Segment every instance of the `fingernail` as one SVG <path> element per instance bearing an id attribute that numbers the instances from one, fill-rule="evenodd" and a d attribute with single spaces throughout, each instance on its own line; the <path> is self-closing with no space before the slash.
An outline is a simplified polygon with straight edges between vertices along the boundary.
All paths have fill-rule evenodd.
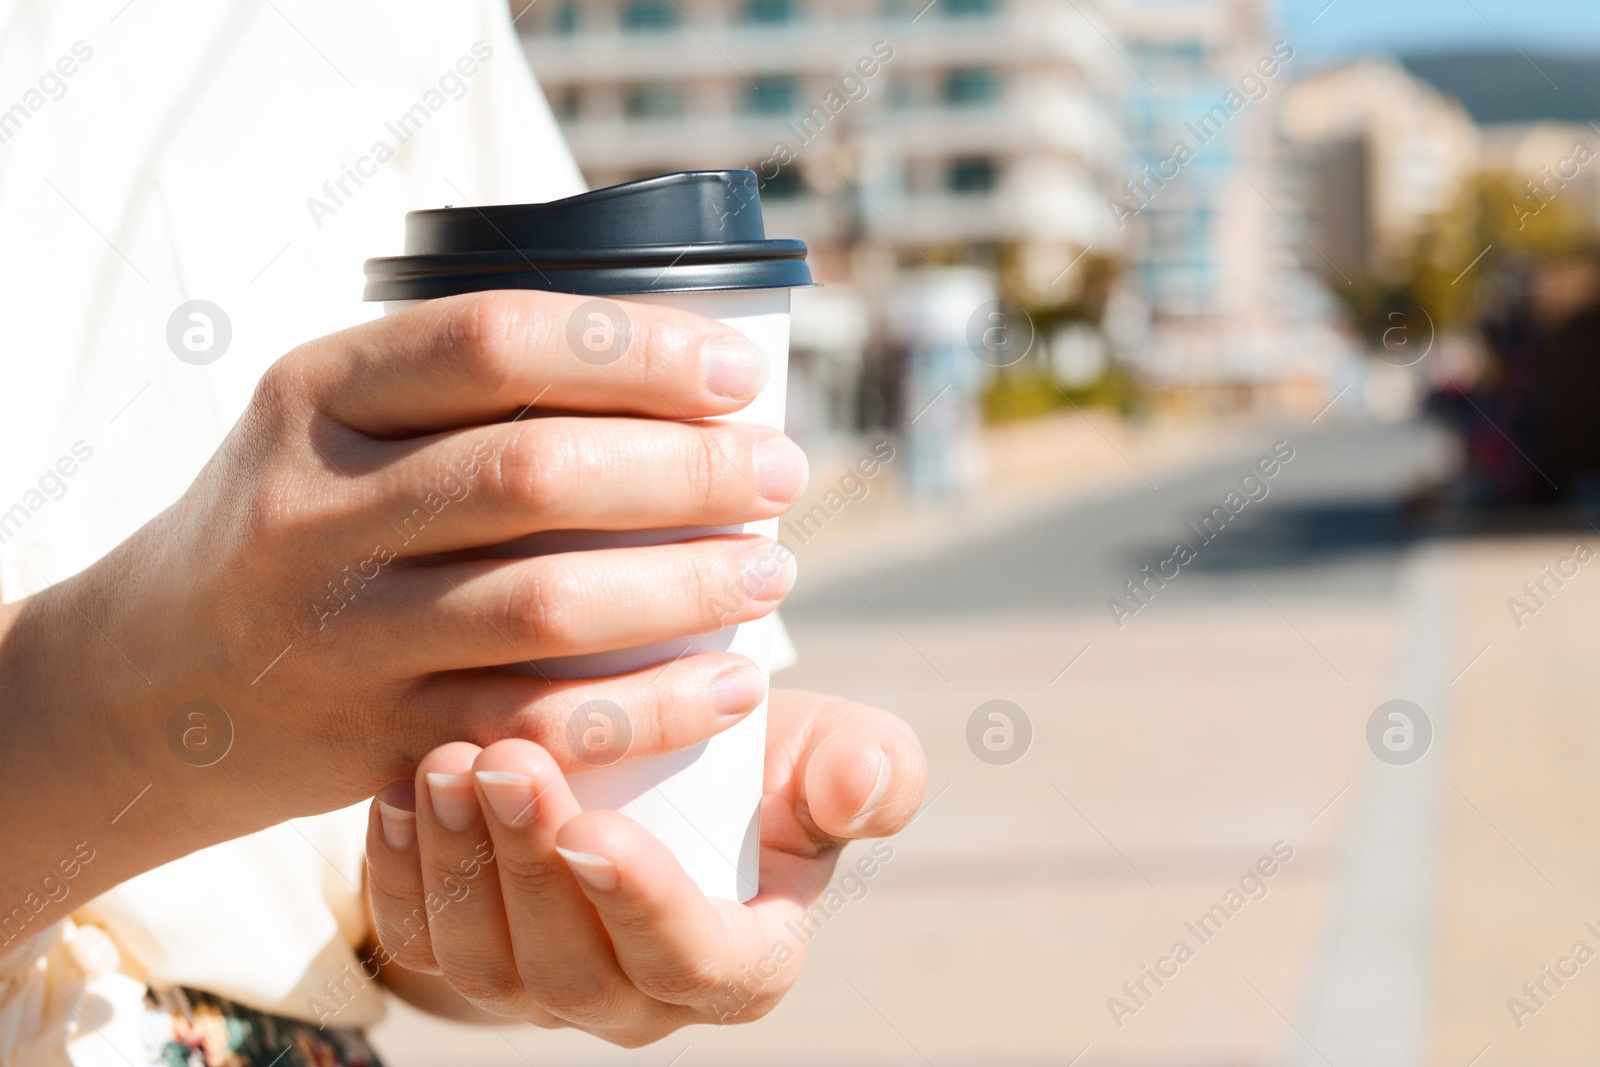
<path id="1" fill-rule="evenodd" d="M 766 440 L 756 446 L 753 463 L 758 491 L 765 499 L 778 503 L 791 503 L 799 498 L 808 480 L 808 464 L 804 452 L 787 437 L 777 436 Z"/>
<path id="2" fill-rule="evenodd" d="M 706 387 L 712 392 L 724 397 L 743 400 L 753 399 L 763 388 L 767 375 L 767 360 L 764 352 L 748 339 L 738 336 L 723 336 L 707 340 L 701 347 L 702 374 Z"/>
<path id="3" fill-rule="evenodd" d="M 492 771 L 477 771 L 474 776 L 497 820 L 510 827 L 521 827 L 534 819 L 539 791 L 535 780 L 529 776 L 512 772 Z"/>
<path id="4" fill-rule="evenodd" d="M 427 773 L 426 777 L 431 804 L 437 821 L 448 830 L 461 831 L 473 825 L 480 813 L 470 774 Z"/>
<path id="5" fill-rule="evenodd" d="M 712 703 L 717 714 L 721 716 L 742 716 L 754 709 L 766 695 L 767 685 L 762 671 L 752 666 L 740 666 L 725 671 L 712 681 Z"/>
<path id="6" fill-rule="evenodd" d="M 853 822 L 861 820 L 871 813 L 883 799 L 890 784 L 891 770 L 890 759 L 881 747 L 876 747 L 876 780 L 871 792 L 853 818 Z"/>
<path id="7" fill-rule="evenodd" d="M 741 564 L 741 575 L 747 595 L 755 600 L 777 600 L 786 595 L 793 586 L 797 571 L 794 553 L 777 542 L 747 552 Z"/>
<path id="8" fill-rule="evenodd" d="M 379 799 L 378 803 L 381 829 L 386 842 L 395 850 L 405 850 L 416 840 L 416 819 L 415 812 L 397 808 Z"/>
<path id="9" fill-rule="evenodd" d="M 607 858 L 593 854 L 562 848 L 558 846 L 556 850 L 568 864 L 578 878 L 593 889 L 604 892 L 615 888 L 619 880 L 619 873 L 615 864 Z"/>

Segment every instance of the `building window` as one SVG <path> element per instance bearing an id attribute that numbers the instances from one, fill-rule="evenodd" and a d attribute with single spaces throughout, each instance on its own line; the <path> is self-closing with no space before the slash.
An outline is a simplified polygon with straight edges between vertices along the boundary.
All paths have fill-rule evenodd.
<path id="1" fill-rule="evenodd" d="M 683 99 L 678 91 L 668 86 L 654 85 L 633 87 L 627 94 L 624 111 L 629 118 L 646 120 L 678 117 L 684 113 Z"/>
<path id="2" fill-rule="evenodd" d="M 995 102 L 1000 97 L 1000 82 L 995 73 L 987 68 L 962 68 L 948 72 L 945 78 L 942 89 L 942 97 L 946 104 L 959 107 L 980 106 Z"/>
<path id="3" fill-rule="evenodd" d="M 993 15 L 998 9 L 997 0 L 944 0 L 944 13 L 946 17 L 954 18 L 969 17 L 983 17 Z"/>
<path id="4" fill-rule="evenodd" d="M 1189 62 L 1203 60 L 1207 56 L 1204 44 L 1197 40 L 1179 40 L 1174 42 L 1141 44 L 1136 46 L 1137 51 L 1155 60 L 1176 60 Z"/>
<path id="5" fill-rule="evenodd" d="M 958 194 L 983 194 L 991 192 L 997 183 L 997 167 L 992 159 L 981 157 L 956 159 L 949 166 L 946 176 L 946 184 L 949 191 Z"/>
<path id="6" fill-rule="evenodd" d="M 761 114 L 791 114 L 797 109 L 799 97 L 799 84 L 797 78 L 785 76 L 758 76 L 748 90 L 746 100 L 746 110 Z"/>
<path id="7" fill-rule="evenodd" d="M 559 121 L 566 122 L 574 121 L 580 118 L 582 113 L 582 93 L 577 87 L 570 87 L 553 94 L 550 102 L 552 110 Z"/>
<path id="8" fill-rule="evenodd" d="M 772 178 L 762 178 L 760 185 L 760 195 L 763 199 L 772 201 L 796 199 L 804 194 L 804 183 L 799 174 L 793 169 L 781 169 Z"/>
<path id="9" fill-rule="evenodd" d="M 743 21 L 758 24 L 783 24 L 796 21 L 798 14 L 798 4 L 791 0 L 746 0 L 742 14 Z"/>
<path id="10" fill-rule="evenodd" d="M 679 23 L 678 9 L 668 0 L 629 0 L 622 8 L 621 21 L 623 28 L 629 31 L 642 31 L 647 32 L 675 29 Z"/>
<path id="11" fill-rule="evenodd" d="M 579 4 L 573 0 L 567 0 L 555 7 L 550 13 L 547 23 L 549 32 L 562 35 L 573 35 L 581 26 L 581 14 Z"/>

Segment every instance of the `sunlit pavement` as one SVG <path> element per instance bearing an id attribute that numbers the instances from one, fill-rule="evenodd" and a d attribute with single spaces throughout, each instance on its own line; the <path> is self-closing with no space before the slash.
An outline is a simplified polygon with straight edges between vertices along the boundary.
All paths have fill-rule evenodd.
<path id="1" fill-rule="evenodd" d="M 778 1011 L 754 1027 L 693 1028 L 648 1049 L 622 1053 L 575 1034 L 446 1026 L 399 1011 L 377 1036 L 392 1064 L 684 1063 L 1263 1065 L 1590 1064 L 1600 1041 L 1600 962 L 1560 964 L 1580 939 L 1599 952 L 1600 862 L 1596 862 L 1600 682 L 1591 642 L 1600 605 L 1600 559 L 1582 566 L 1517 626 L 1505 602 L 1570 553 L 1582 534 L 1462 540 L 1422 536 L 1396 504 L 1438 451 L 1416 428 L 1357 428 L 1265 434 L 1183 475 L 1132 475 L 1120 491 L 1035 507 L 1008 525 L 852 568 L 844 555 L 797 593 L 787 613 L 802 659 L 784 683 L 841 693 L 898 710 L 919 730 L 931 758 L 929 805 L 875 876 L 856 887 L 811 941 L 806 976 Z M 1368 718 L 1389 699 L 1414 701 L 1435 730 L 1420 760 L 1381 762 L 1368 743 Z M 1280 440 L 1296 450 L 1211 541 L 1192 530 Z M 968 744 L 973 712 L 990 700 L 1012 701 L 1031 725 L 1031 742 L 1014 711 L 1009 751 L 986 717 Z M 1179 540 L 1195 551 L 1162 586 L 1148 581 L 1141 606 L 1123 585 L 1170 558 Z M 1521 983 L 1543 981 L 1552 994 L 1531 1001 Z M 1559 988 L 1539 968 L 1576 970 Z M 1106 600 L 1121 593 L 1125 609 L 1120 629 Z M 1512 1019 L 1510 996 L 1538 1010 Z"/>

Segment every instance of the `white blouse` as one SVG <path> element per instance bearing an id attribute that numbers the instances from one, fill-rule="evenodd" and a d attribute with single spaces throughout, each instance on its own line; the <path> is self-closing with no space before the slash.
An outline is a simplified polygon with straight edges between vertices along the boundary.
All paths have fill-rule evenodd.
<path id="1" fill-rule="evenodd" d="M 400 252 L 407 208 L 543 200 L 582 191 L 583 183 L 528 69 L 502 0 L 270 0 L 173 4 L 144 0 L 0 0 L 0 357 L 0 591 L 14 600 L 85 568 L 182 494 L 242 411 L 262 370 L 297 343 L 378 315 L 360 300 L 365 257 Z M 280 826 L 204 850 L 133 879 L 42 930 L 30 928 L 0 950 L 0 1064 L 108 1066 L 142 1062 L 141 1003 L 147 980 L 202 988 L 262 1010 L 302 1018 L 328 978 L 351 992 L 334 1022 L 367 1026 L 382 1012 L 376 989 L 341 979 L 368 930 L 362 892 L 365 806 Z M 232 337 L 221 359 L 199 367 L 177 357 L 167 335 L 178 305 L 199 298 L 224 309 Z"/>

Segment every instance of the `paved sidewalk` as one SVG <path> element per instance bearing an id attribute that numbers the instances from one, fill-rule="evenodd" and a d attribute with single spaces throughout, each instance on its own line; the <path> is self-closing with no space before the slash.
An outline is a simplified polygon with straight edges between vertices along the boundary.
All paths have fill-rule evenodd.
<path id="1" fill-rule="evenodd" d="M 1383 668 L 1394 642 L 1394 613 L 1348 608 L 1289 625 L 1266 605 L 1152 619 L 1138 636 L 1119 640 L 1099 614 L 900 623 L 905 640 L 880 621 L 795 627 L 806 665 L 784 681 L 829 689 L 902 710 L 925 739 L 932 766 L 932 807 L 895 846 L 895 859 L 814 938 L 805 978 L 787 1003 L 757 1026 L 687 1032 L 654 1048 L 625 1054 L 571 1035 L 532 1031 L 445 1035 L 446 1026 L 387 1025 L 378 1037 L 395 1067 L 458 1062 L 465 1047 L 475 1063 L 666 1063 L 688 1044 L 687 1064 L 1064 1063 L 1091 1044 L 1081 1064 L 1267 1064 L 1288 1031 L 1278 1014 L 1298 1004 L 1326 910 L 1335 841 L 1350 808 L 1342 800 L 1311 821 L 1362 770 L 1364 713 L 1383 696 Z M 1012 767 L 985 766 L 966 748 L 966 720 L 976 705 L 998 696 L 1024 707 L 1037 730 L 1030 752 Z M 1267 884 L 1268 890 L 1203 946 L 1184 926 L 1205 913 L 1279 840 L 1295 853 Z M 1195 958 L 1118 1030 L 1106 1004 L 1183 937 L 1196 949 Z M 1307 639 L 1345 671 L 1347 685 L 1307 646 Z M 1050 680 L 1090 642 L 1094 647 L 1053 686 Z"/>
<path id="2" fill-rule="evenodd" d="M 1600 960 L 1565 965 L 1577 976 L 1551 981 L 1541 968 L 1557 968 L 1579 940 L 1600 954 L 1600 835 L 1600 555 L 1558 588 L 1547 579 L 1543 606 L 1517 626 L 1507 602 L 1513 596 L 1532 607 L 1522 583 L 1539 580 L 1580 542 L 1600 550 L 1600 535 L 1584 529 L 1569 535 L 1475 544 L 1463 548 L 1460 664 L 1478 658 L 1453 688 L 1458 733 L 1443 800 L 1448 817 L 1440 910 L 1441 942 L 1438 957 L 1437 1065 L 1464 1065 L 1488 1046 L 1477 1067 L 1593 1065 L 1600 1049 Z M 1543 981 L 1545 990 L 1530 996 L 1521 985 Z M 1507 1002 L 1515 997 L 1529 1010 L 1513 1013 Z"/>

